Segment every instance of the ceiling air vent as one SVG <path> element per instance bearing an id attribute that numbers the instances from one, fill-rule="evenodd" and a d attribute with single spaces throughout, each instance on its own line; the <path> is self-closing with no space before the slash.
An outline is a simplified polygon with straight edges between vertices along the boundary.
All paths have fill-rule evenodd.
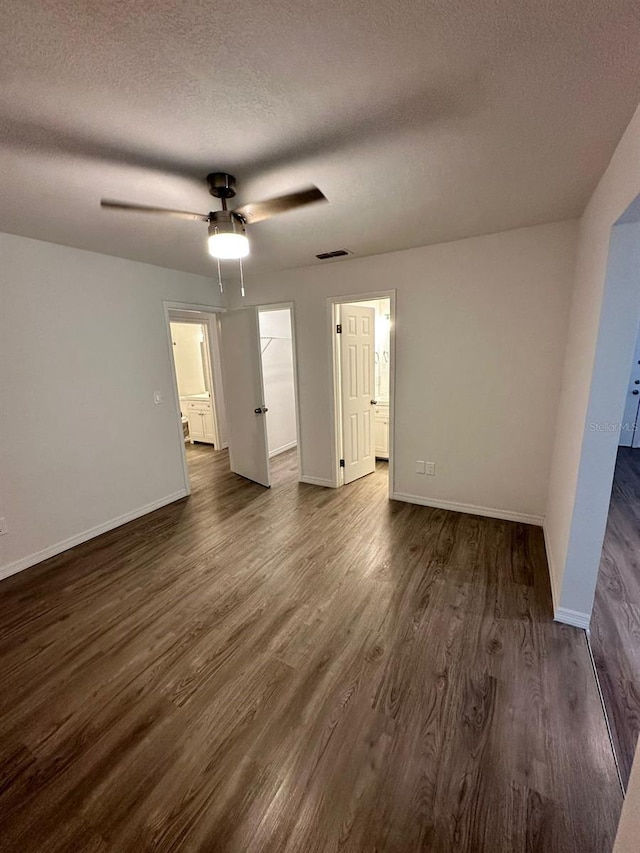
<path id="1" fill-rule="evenodd" d="M 329 252 L 324 252 L 316 255 L 316 258 L 323 260 L 327 259 L 340 257 L 345 256 L 351 254 L 350 250 L 342 249 Z"/>

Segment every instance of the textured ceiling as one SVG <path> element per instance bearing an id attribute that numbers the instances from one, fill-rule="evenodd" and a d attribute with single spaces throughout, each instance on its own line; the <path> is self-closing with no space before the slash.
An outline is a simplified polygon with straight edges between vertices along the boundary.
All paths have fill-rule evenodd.
<path id="1" fill-rule="evenodd" d="M 206 211 L 218 204 L 208 195 L 203 179 L 210 170 L 230 171 L 239 179 L 239 201 L 257 200 L 314 182 L 331 202 L 253 226 L 250 273 L 312 263 L 317 252 L 346 247 L 361 256 L 580 215 L 640 97 L 640 3 L 636 0 L 394 0 L 235 0 L 225 3 L 197 0 L 3 0 L 0 5 L 0 230 L 209 275 L 215 271 L 205 248 L 206 225 L 103 211 L 98 206 L 101 195 L 146 204 Z"/>

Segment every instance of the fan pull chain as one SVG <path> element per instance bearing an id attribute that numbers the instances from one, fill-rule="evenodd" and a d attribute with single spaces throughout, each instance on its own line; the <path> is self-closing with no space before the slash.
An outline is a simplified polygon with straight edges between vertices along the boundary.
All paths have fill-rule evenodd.
<path id="1" fill-rule="evenodd" d="M 223 293 L 223 285 L 221 276 L 221 272 L 220 261 L 218 257 L 217 260 L 218 280 L 219 282 L 220 292 Z"/>
<path id="2" fill-rule="evenodd" d="M 239 260 L 240 275 L 241 289 L 241 297 L 245 297 L 244 279 L 243 276 L 243 265 L 241 257 Z"/>

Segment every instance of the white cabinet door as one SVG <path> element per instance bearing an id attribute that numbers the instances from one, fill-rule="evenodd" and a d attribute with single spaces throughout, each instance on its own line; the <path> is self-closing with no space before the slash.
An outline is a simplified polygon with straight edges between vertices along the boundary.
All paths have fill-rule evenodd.
<path id="1" fill-rule="evenodd" d="M 189 432 L 190 442 L 199 441 L 205 441 L 204 423 L 203 422 L 202 412 L 198 410 L 188 410 L 187 414 L 189 425 Z"/>
<path id="2" fill-rule="evenodd" d="M 258 320 L 258 312 L 254 307 L 222 313 L 220 317 L 222 368 L 231 470 L 238 474 L 270 488 L 268 448 Z"/>
<path id="3" fill-rule="evenodd" d="M 208 443 L 215 444 L 216 439 L 215 434 L 215 428 L 213 412 L 211 406 L 207 409 L 202 411 L 202 423 L 204 438 L 203 440 Z"/>
<path id="4" fill-rule="evenodd" d="M 378 416 L 375 420 L 375 453 L 377 458 L 388 459 L 389 455 L 389 423 L 388 418 Z"/>
<path id="5" fill-rule="evenodd" d="M 341 373 L 343 454 L 344 462 L 344 484 L 375 471 L 374 426 L 373 402 L 375 373 L 374 357 L 375 351 L 375 309 L 356 304 L 342 304 L 340 310 L 340 321 L 342 329 L 339 348 Z"/>

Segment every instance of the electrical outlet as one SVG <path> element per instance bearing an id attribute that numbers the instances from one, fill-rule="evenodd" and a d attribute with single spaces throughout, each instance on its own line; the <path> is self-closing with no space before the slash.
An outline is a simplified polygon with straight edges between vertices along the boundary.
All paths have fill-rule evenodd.
<path id="1" fill-rule="evenodd" d="M 6 520 L 3 516 L 1 519 L 0 517 L 0 535 L 4 535 L 8 532 L 7 527 Z"/>
<path id="2" fill-rule="evenodd" d="M 417 461 L 416 464 L 416 473 L 421 474 L 425 474 L 425 462 L 423 461 Z"/>
<path id="3" fill-rule="evenodd" d="M 425 462 L 425 473 L 432 476 L 435 475 L 436 471 L 436 467 L 435 463 L 431 462 L 427 462 L 426 464 Z"/>

